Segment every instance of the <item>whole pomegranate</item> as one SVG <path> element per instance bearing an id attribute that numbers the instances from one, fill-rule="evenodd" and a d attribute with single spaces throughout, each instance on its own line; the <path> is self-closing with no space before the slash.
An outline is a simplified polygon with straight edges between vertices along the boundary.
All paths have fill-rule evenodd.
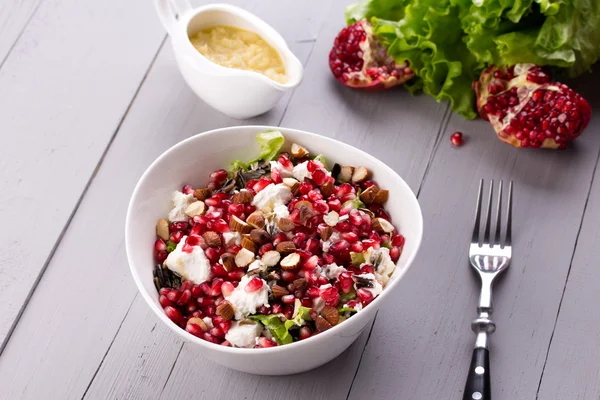
<path id="1" fill-rule="evenodd" d="M 516 147 L 551 148 L 563 148 L 571 141 L 577 138 L 588 124 L 591 116 L 591 108 L 588 102 L 579 94 L 562 83 L 551 81 L 550 74 L 541 67 L 530 64 L 517 64 L 510 67 L 501 67 L 491 66 L 482 72 L 479 80 L 473 84 L 477 97 L 477 108 L 482 118 L 489 121 L 501 140 Z"/>
<path id="2" fill-rule="evenodd" d="M 342 29 L 335 39 L 334 44 L 329 56 L 329 64 L 334 77 L 343 84 L 352 88 L 376 91 L 383 90 L 402 84 L 412 78 L 414 74 L 407 63 L 398 64 L 387 52 L 385 46 L 373 35 L 371 23 L 364 19 Z"/>

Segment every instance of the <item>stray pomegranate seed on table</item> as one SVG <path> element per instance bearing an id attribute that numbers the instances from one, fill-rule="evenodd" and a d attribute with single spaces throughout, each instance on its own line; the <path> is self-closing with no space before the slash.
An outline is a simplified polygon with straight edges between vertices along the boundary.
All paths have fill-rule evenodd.
<path id="1" fill-rule="evenodd" d="M 259 134 L 257 139 L 263 148 L 261 154 L 274 154 L 273 159 L 256 159 L 249 163 L 234 161 L 235 169 L 208 172 L 208 182 L 205 187 L 184 186 L 172 196 L 172 209 L 166 218 L 159 218 L 156 227 L 156 238 L 152 248 L 155 260 L 154 277 L 159 302 L 168 318 L 194 336 L 219 345 L 243 348 L 267 348 L 307 339 L 341 323 L 370 304 L 384 289 L 401 255 L 406 238 L 395 228 L 384 206 L 390 196 L 387 190 L 379 187 L 366 167 L 333 165 L 330 169 L 323 155 L 312 155 L 308 149 L 299 144 L 292 144 L 290 152 L 281 152 L 282 134 L 271 131 Z"/>
<path id="2" fill-rule="evenodd" d="M 459 147 L 463 145 L 463 136 L 462 132 L 455 132 L 451 135 L 450 139 L 453 146 L 454 145 L 455 147 Z"/>

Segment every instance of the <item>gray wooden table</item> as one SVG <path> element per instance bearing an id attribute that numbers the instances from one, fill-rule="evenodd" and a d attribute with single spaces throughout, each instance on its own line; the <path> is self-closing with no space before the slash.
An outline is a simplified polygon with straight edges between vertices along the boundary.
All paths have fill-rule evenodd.
<path id="1" fill-rule="evenodd" d="M 0 183 L 0 208 L 4 227 L 0 231 L 0 399 L 10 399 L 414 399 L 461 399 L 473 339 L 469 328 L 478 295 L 475 278 L 465 261 L 477 182 L 481 178 L 515 180 L 514 262 L 495 291 L 497 331 L 492 338 L 493 399 L 600 399 L 600 264 L 600 183 L 596 176 L 600 151 L 600 119 L 595 118 L 575 146 L 563 152 L 518 150 L 499 142 L 486 121 L 466 121 L 426 96 L 412 97 L 401 89 L 377 94 L 352 92 L 338 85 L 331 77 L 326 58 L 334 37 L 343 24 L 343 9 L 349 0 L 295 1 L 239 0 L 235 2 L 262 17 L 281 33 L 306 67 L 304 82 L 268 114 L 248 121 L 234 121 L 210 109 L 191 92 L 176 69 L 171 47 L 149 0 L 1 0 L 0 5 Z M 419 197 L 425 220 L 425 235 L 421 252 L 394 300 L 397 306 L 380 311 L 374 322 L 346 353 L 315 371 L 288 377 L 260 377 L 230 371 L 203 359 L 193 346 L 183 343 L 157 320 L 139 295 L 128 271 L 123 235 L 126 206 L 133 187 L 146 167 L 164 150 L 193 134 L 214 128 L 247 123 L 278 125 L 308 130 L 339 139 L 375 155 L 402 175 Z M 578 88 L 596 108 L 600 105 L 600 79 L 580 79 Z M 463 131 L 468 139 L 461 149 L 450 147 L 449 134 Z"/>

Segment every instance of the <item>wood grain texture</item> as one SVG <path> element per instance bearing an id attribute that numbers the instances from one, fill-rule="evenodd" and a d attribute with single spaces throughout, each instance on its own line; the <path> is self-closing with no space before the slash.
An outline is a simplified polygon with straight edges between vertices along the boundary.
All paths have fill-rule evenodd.
<path id="1" fill-rule="evenodd" d="M 31 18 L 41 1 L 42 0 L 3 0 L 0 4 L 0 68 Z"/>
<path id="2" fill-rule="evenodd" d="M 597 264 L 600 257 L 600 207 L 600 174 L 596 165 L 595 177 L 581 229 L 578 236 L 577 248 L 571 263 L 571 269 L 558 316 L 538 394 L 536 399 L 600 399 L 600 327 L 600 315 L 597 310 L 600 297 L 598 286 L 600 279 L 600 269 Z"/>
<path id="3" fill-rule="evenodd" d="M 0 71 L 0 131 L 5 135 L 0 153 L 0 180 L 3 189 L 0 193 L 0 206 L 5 224 L 12 228 L 1 230 L 0 239 L 7 249 L 0 253 L 0 349 L 36 282 L 113 134 L 117 128 L 164 36 L 152 7 L 145 0 L 86 2 L 69 1 L 46 1 L 39 7 Z M 36 238 L 32 239 L 33 226 Z"/>
<path id="4" fill-rule="evenodd" d="M 438 147 L 419 197 L 425 220 L 425 235 L 421 251 L 413 267 L 391 301 L 401 306 L 380 311 L 353 387 L 349 399 L 379 398 L 416 399 L 461 399 L 474 340 L 469 324 L 475 318 L 479 284 L 467 261 L 468 248 L 479 178 L 512 180 L 515 184 L 512 265 L 496 285 L 494 319 L 498 328 L 491 341 L 492 397 L 496 399 L 531 399 L 535 397 L 578 231 L 600 145 L 600 121 L 595 118 L 575 148 L 560 152 L 514 149 L 498 141 L 489 125 L 483 121 L 465 121 L 453 115 Z M 466 133 L 467 141 L 460 150 L 450 146 L 449 135 L 456 130 Z M 594 94 L 594 88 L 583 93 Z M 543 399 L 562 397 L 539 397 Z"/>

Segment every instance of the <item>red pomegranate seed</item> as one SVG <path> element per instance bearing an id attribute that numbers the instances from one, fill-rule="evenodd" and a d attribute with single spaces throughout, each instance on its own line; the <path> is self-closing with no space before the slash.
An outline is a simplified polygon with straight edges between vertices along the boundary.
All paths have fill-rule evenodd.
<path id="1" fill-rule="evenodd" d="M 306 291 L 306 295 L 311 298 L 321 297 L 320 296 L 320 292 L 319 288 L 315 287 L 309 287 Z"/>
<path id="2" fill-rule="evenodd" d="M 204 200 L 205 204 L 210 207 L 218 207 L 222 205 L 222 199 L 219 197 L 214 197 L 214 196 L 210 198 Z"/>
<path id="3" fill-rule="evenodd" d="M 179 231 L 183 231 L 187 230 L 189 226 L 188 222 L 184 221 L 180 221 L 176 222 L 172 222 L 170 225 L 170 232 Z"/>
<path id="4" fill-rule="evenodd" d="M 365 264 L 367 265 L 363 265 L 360 269 L 362 274 L 369 274 L 367 273 L 373 274 L 374 272 L 374 267 L 373 265 Z"/>
<path id="5" fill-rule="evenodd" d="M 170 291 L 166 296 L 168 300 L 175 303 L 178 301 L 180 296 L 181 296 L 181 292 L 178 292 L 180 291 L 173 289 L 175 290 Z"/>
<path id="6" fill-rule="evenodd" d="M 334 243 L 330 246 L 330 252 L 334 253 L 339 254 L 346 252 L 349 250 L 350 244 L 345 240 L 341 240 Z"/>
<path id="7" fill-rule="evenodd" d="M 357 296 L 360 301 L 365 305 L 369 304 L 373 299 L 374 298 L 372 292 L 364 288 L 361 288 L 357 290 Z"/>
<path id="8" fill-rule="evenodd" d="M 160 251 L 165 251 L 167 250 L 167 246 L 164 240 L 159 238 L 155 241 L 154 248 L 157 252 Z"/>
<path id="9" fill-rule="evenodd" d="M 182 315 L 179 310 L 171 306 L 168 306 L 164 308 L 165 313 L 169 319 L 171 319 L 174 323 L 179 324 L 182 320 Z"/>
<path id="10" fill-rule="evenodd" d="M 339 212 L 341 208 L 341 201 L 338 199 L 332 199 L 327 202 L 329 209 L 329 210 Z"/>
<path id="11" fill-rule="evenodd" d="M 350 247 L 350 251 L 357 253 L 360 253 L 364 251 L 364 246 L 362 242 L 359 241 L 353 242 Z"/>
<path id="12" fill-rule="evenodd" d="M 283 307 L 281 304 L 277 303 L 271 306 L 271 310 L 273 314 L 278 314 L 283 312 Z"/>
<path id="13" fill-rule="evenodd" d="M 312 299 L 308 297 L 303 297 L 305 298 L 302 298 L 301 302 L 304 307 L 309 307 L 309 308 L 313 306 L 313 304 Z"/>
<path id="14" fill-rule="evenodd" d="M 277 160 L 285 170 L 291 171 L 293 169 L 293 165 L 289 158 L 283 155 L 281 155 Z"/>
<path id="15" fill-rule="evenodd" d="M 259 337 L 258 340 L 258 347 L 263 348 L 268 348 L 277 346 L 277 344 L 273 341 L 265 337 Z"/>
<path id="16" fill-rule="evenodd" d="M 164 295 L 160 295 L 159 298 L 159 302 L 163 308 L 167 307 L 168 306 L 172 306 L 173 303 Z"/>
<path id="17" fill-rule="evenodd" d="M 279 170 L 277 169 L 272 169 L 270 175 L 271 179 L 275 184 L 279 184 L 283 182 L 281 174 Z"/>
<path id="18" fill-rule="evenodd" d="M 339 294 L 337 289 L 333 287 L 329 287 L 331 288 L 321 289 L 320 292 L 320 296 L 327 304 L 332 306 L 336 308 L 339 303 L 340 299 L 340 294 Z"/>
<path id="19" fill-rule="evenodd" d="M 154 254 L 155 258 L 158 263 L 161 263 L 165 261 L 168 256 L 168 255 L 167 251 L 163 250 L 159 251 L 155 251 Z"/>
<path id="20" fill-rule="evenodd" d="M 324 170 L 322 169 L 316 169 L 312 174 L 312 179 L 315 183 L 316 185 L 320 186 L 324 184 L 327 180 L 328 176 Z"/>
<path id="21" fill-rule="evenodd" d="M 218 296 L 221 295 L 222 290 L 222 286 L 224 282 L 223 279 L 217 278 L 218 279 L 214 279 L 212 284 L 211 287 L 211 291 L 210 295 L 214 297 L 214 296 Z"/>
<path id="22" fill-rule="evenodd" d="M 312 333 L 311 329 L 308 326 L 304 326 L 300 328 L 299 334 L 299 338 L 300 340 L 304 340 L 310 337 L 311 337 Z"/>
<path id="23" fill-rule="evenodd" d="M 305 250 L 311 253 L 311 254 L 315 254 L 318 252 L 320 243 L 318 239 L 311 237 L 306 241 Z"/>
<path id="24" fill-rule="evenodd" d="M 214 299 L 210 297 L 206 296 L 208 297 L 199 297 L 197 300 L 197 302 L 198 306 L 202 307 L 206 307 L 214 304 Z"/>
<path id="25" fill-rule="evenodd" d="M 315 202 L 323 199 L 323 197 L 319 189 L 313 189 L 308 192 L 308 197 L 311 201 Z"/>
<path id="26" fill-rule="evenodd" d="M 306 234 L 300 232 L 295 234 L 293 239 L 292 240 L 292 241 L 296 247 L 297 248 L 302 248 L 306 239 Z"/>
<path id="27" fill-rule="evenodd" d="M 366 239 L 362 241 L 363 246 L 365 250 L 369 248 L 372 248 L 376 250 L 380 248 L 380 244 L 376 241 L 372 239 Z"/>
<path id="28" fill-rule="evenodd" d="M 347 232 L 352 231 L 353 227 L 353 226 L 350 222 L 346 221 L 341 221 L 343 222 L 339 222 L 334 228 L 336 231 L 341 232 Z"/>
<path id="29" fill-rule="evenodd" d="M 284 305 L 283 314 L 287 319 L 292 319 L 293 315 L 294 307 L 293 305 Z"/>
<path id="30" fill-rule="evenodd" d="M 313 256 L 312 256 L 305 261 L 302 267 L 304 269 L 310 271 L 314 270 L 317 266 L 319 261 L 319 257 L 315 255 Z M 309 239 L 312 240 L 313 240 L 313 238 Z"/>
<path id="31" fill-rule="evenodd" d="M 350 273 L 348 272 L 343 272 L 339 275 L 338 279 L 341 286 L 341 290 L 345 293 L 349 293 L 352 290 L 353 286 L 353 280 Z"/>
<path id="32" fill-rule="evenodd" d="M 228 273 L 221 264 L 215 264 L 211 266 L 211 271 L 214 276 L 223 278 L 228 277 Z"/>
<path id="33" fill-rule="evenodd" d="M 340 237 L 350 243 L 352 243 L 357 242 L 359 238 L 357 234 L 353 232 L 343 232 Z"/>
<path id="34" fill-rule="evenodd" d="M 210 285 L 208 282 L 204 282 L 198 286 L 200 287 L 200 288 L 203 294 L 210 295 L 210 289 L 211 291 Z M 199 295 L 198 297 L 200 297 Z"/>
<path id="35" fill-rule="evenodd" d="M 245 208 L 244 204 L 230 204 L 228 207 L 228 212 L 239 217 L 243 214 L 244 214 Z"/>
<path id="36" fill-rule="evenodd" d="M 200 337 L 198 338 L 203 338 L 204 332 L 197 324 L 191 323 L 187 323 L 185 330 L 195 336 Z"/>
<path id="37" fill-rule="evenodd" d="M 259 193 L 261 191 L 270 184 L 271 184 L 271 180 L 263 177 L 253 186 L 253 190 L 257 193 Z"/>
<path id="38" fill-rule="evenodd" d="M 172 290 L 169 288 L 162 288 L 159 290 L 159 294 L 165 296 L 169 295 L 167 294 Z"/>
<path id="39" fill-rule="evenodd" d="M 263 280 L 258 277 L 253 277 L 247 284 L 244 288 L 245 291 L 249 293 L 254 292 L 260 289 L 263 285 Z"/>
<path id="40" fill-rule="evenodd" d="M 400 234 L 397 234 L 392 237 L 392 241 L 391 242 L 392 246 L 403 247 L 405 242 L 405 240 L 404 236 Z"/>
<path id="41" fill-rule="evenodd" d="M 195 246 L 200 245 L 201 241 L 204 241 L 204 239 L 200 236 L 191 235 L 186 238 L 186 244 L 188 244 L 190 246 Z"/>
<path id="42" fill-rule="evenodd" d="M 349 220 L 351 224 L 355 226 L 359 226 L 361 225 L 363 221 L 361 216 L 358 210 L 354 209 L 350 211 L 349 216 Z"/>
<path id="43" fill-rule="evenodd" d="M 234 285 L 230 282 L 223 282 L 223 283 L 221 286 L 221 291 L 224 297 L 228 297 L 233 291 L 235 289 Z"/>
<path id="44" fill-rule="evenodd" d="M 214 326 L 216 327 L 211 328 L 210 331 L 209 331 L 212 336 L 223 339 L 225 337 L 225 333 L 218 327 Z"/>
<path id="45" fill-rule="evenodd" d="M 258 251 L 258 255 L 262 257 L 262 255 L 268 251 L 274 250 L 273 249 L 274 247 L 272 243 L 268 243 L 261 246 Z"/>
<path id="46" fill-rule="evenodd" d="M 219 322 L 219 327 L 223 333 L 227 333 L 231 327 L 232 323 L 231 321 L 226 320 L 220 323 Z"/>
<path id="47" fill-rule="evenodd" d="M 203 293 L 202 289 L 198 285 L 194 285 L 191 289 L 191 293 L 193 298 L 197 298 L 201 296 Z"/>
<path id="48" fill-rule="evenodd" d="M 396 247 L 392 247 L 390 250 L 390 257 L 393 262 L 397 262 L 400 257 L 401 253 L 400 248 Z"/>
<path id="49" fill-rule="evenodd" d="M 297 278 L 297 274 L 295 272 L 289 271 L 282 271 L 281 276 L 283 281 L 288 282 L 292 282 Z"/>
<path id="50" fill-rule="evenodd" d="M 194 313 L 197 309 L 197 304 L 195 302 L 189 302 L 186 308 L 188 313 L 189 314 L 190 314 Z"/>
<path id="51" fill-rule="evenodd" d="M 381 243 L 381 237 L 376 231 L 372 231 L 369 235 L 369 239 L 376 241 L 377 243 Z"/>
<path id="52" fill-rule="evenodd" d="M 193 221 L 197 224 L 203 225 L 204 226 L 210 221 L 209 218 L 204 215 L 198 215 L 193 217 Z"/>
<path id="53" fill-rule="evenodd" d="M 258 308 L 258 313 L 263 315 L 267 315 L 271 314 L 271 308 L 264 305 L 263 305 Z"/>
<path id="54" fill-rule="evenodd" d="M 321 214 L 324 214 L 328 212 L 329 211 L 329 207 L 327 203 L 326 202 L 322 200 L 318 200 L 313 203 L 313 209 L 317 212 Z"/>
<path id="55" fill-rule="evenodd" d="M 227 276 L 227 278 L 231 281 L 240 281 L 245 274 L 245 271 L 241 269 L 238 270 L 230 271 Z"/>
<path id="56" fill-rule="evenodd" d="M 300 210 L 299 208 L 293 210 L 290 215 L 290 218 L 294 224 L 299 225 L 301 224 L 300 214 Z"/>
<path id="57" fill-rule="evenodd" d="M 458 147 L 462 146 L 463 142 L 463 136 L 462 132 L 455 132 L 451 135 L 450 139 L 453 146 Z"/>
<path id="58" fill-rule="evenodd" d="M 215 315 L 216 313 L 216 307 L 214 304 L 205 307 L 205 312 L 207 316 L 211 317 Z"/>
<path id="59" fill-rule="evenodd" d="M 204 251 L 204 252 L 206 256 L 212 264 L 216 264 L 218 261 L 222 253 L 221 249 L 215 248 L 209 248 Z"/>
<path id="60" fill-rule="evenodd" d="M 249 215 L 255 211 L 256 211 L 256 206 L 250 205 L 252 204 L 249 204 L 245 205 L 245 214 L 248 215 Z"/>
<path id="61" fill-rule="evenodd" d="M 231 343 L 228 341 L 226 340 L 222 342 L 219 344 L 222 346 L 228 347 L 231 347 Z"/>
<path id="62" fill-rule="evenodd" d="M 335 193 L 336 197 L 340 198 L 344 196 L 349 194 L 354 193 L 355 189 L 349 184 L 347 183 L 343 183 L 336 189 Z"/>
<path id="63" fill-rule="evenodd" d="M 275 246 L 281 242 L 285 241 L 289 241 L 287 236 L 284 232 L 280 232 L 273 238 L 272 245 Z"/>
<path id="64" fill-rule="evenodd" d="M 317 281 L 319 285 L 325 285 L 329 283 L 329 281 L 327 277 L 323 276 L 318 276 L 318 277 Z"/>
<path id="65" fill-rule="evenodd" d="M 183 291 L 177 302 L 177 305 L 182 306 L 186 305 L 191 299 L 191 291 L 188 289 Z"/>
<path id="66" fill-rule="evenodd" d="M 194 190 L 191 185 L 184 185 L 182 188 L 182 193 L 187 194 L 185 195 L 193 194 Z"/>
<path id="67" fill-rule="evenodd" d="M 294 304 L 295 300 L 295 296 L 293 294 L 289 294 L 281 297 L 281 301 L 285 304 Z"/>
<path id="68" fill-rule="evenodd" d="M 323 256 L 323 260 L 324 264 L 331 264 L 336 261 L 333 255 L 326 253 L 324 253 Z"/>
<path id="69" fill-rule="evenodd" d="M 220 344 L 221 341 L 219 339 L 208 332 L 206 332 L 203 334 L 203 338 L 207 341 L 217 344 Z"/>
<path id="70" fill-rule="evenodd" d="M 303 181 L 305 182 L 302 182 L 299 188 L 299 190 L 300 194 L 305 195 L 307 195 L 313 188 L 313 187 L 309 182 Z"/>
<path id="71" fill-rule="evenodd" d="M 228 175 L 227 171 L 223 169 L 220 169 L 213 172 L 209 175 L 209 179 L 212 181 L 222 183 L 226 181 L 228 177 Z"/>

